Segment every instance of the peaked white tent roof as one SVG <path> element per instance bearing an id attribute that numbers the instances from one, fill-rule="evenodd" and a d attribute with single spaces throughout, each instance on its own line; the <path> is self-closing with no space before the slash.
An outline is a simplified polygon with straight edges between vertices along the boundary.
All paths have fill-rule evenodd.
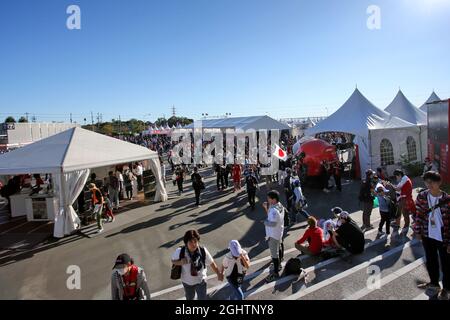
<path id="1" fill-rule="evenodd" d="M 355 90 L 348 100 L 336 111 L 331 115 L 306 131 L 307 135 L 313 135 L 322 132 L 345 132 L 354 134 L 358 136 L 364 137 L 368 136 L 368 130 L 409 127 L 414 126 L 414 125 L 390 114 L 378 108 L 373 104 L 357 89 Z"/>
<path id="2" fill-rule="evenodd" d="M 441 100 L 434 91 L 433 91 L 429 98 L 427 100 L 420 108 L 421 111 L 427 112 L 427 103 L 431 103 L 434 102 L 439 101 Z"/>
<path id="3" fill-rule="evenodd" d="M 157 158 L 157 153 L 143 147 L 127 142 L 101 134 L 77 127 L 75 127 L 29 145 L 0 156 L 0 174 L 52 173 L 70 172 L 83 169 L 100 167 L 148 159 Z"/>
<path id="4" fill-rule="evenodd" d="M 263 130 L 261 129 L 274 130 L 276 129 L 281 130 L 289 130 L 290 127 L 268 116 L 265 115 L 263 116 L 236 117 L 230 118 L 212 119 L 204 120 L 200 120 L 199 123 L 203 128 L 217 129 L 221 128 L 226 129 L 226 128 L 235 129 L 248 130 L 246 129 Z M 190 129 L 194 128 L 194 124 L 191 124 L 185 127 L 186 128 Z"/>
<path id="5" fill-rule="evenodd" d="M 390 104 L 386 107 L 385 111 L 392 115 L 411 123 L 420 125 L 421 124 L 427 124 L 427 117 L 426 113 L 420 110 L 409 101 L 400 89 L 396 96 Z"/>

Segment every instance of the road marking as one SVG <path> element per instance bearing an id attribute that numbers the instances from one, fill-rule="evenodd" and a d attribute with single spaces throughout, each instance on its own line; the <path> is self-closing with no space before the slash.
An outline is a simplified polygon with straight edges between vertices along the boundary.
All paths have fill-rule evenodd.
<path id="1" fill-rule="evenodd" d="M 379 289 L 389 283 L 410 272 L 420 266 L 424 264 L 426 258 L 422 257 L 396 271 L 381 279 L 380 288 L 376 289 L 370 289 L 366 287 L 351 295 L 342 300 L 358 300 L 367 295 Z"/>
<path id="2" fill-rule="evenodd" d="M 275 287 L 276 285 L 280 285 L 286 282 L 293 280 L 298 277 L 295 275 L 287 276 L 280 279 L 276 281 L 268 283 L 260 287 L 249 290 L 244 293 L 245 296 L 248 297 L 271 288 Z M 309 267 L 305 270 L 306 274 L 320 268 L 338 261 L 342 258 L 340 257 L 336 257 L 320 262 L 313 266 Z M 385 238 L 381 238 L 370 242 L 365 245 L 365 249 L 369 248 L 385 241 Z M 378 229 L 374 229 L 367 232 L 366 234 L 374 233 Z"/>
<path id="3" fill-rule="evenodd" d="M 419 241 L 415 239 L 410 241 L 403 245 L 398 246 L 392 249 L 387 252 L 377 256 L 352 268 L 347 270 L 332 277 L 324 281 L 322 281 L 302 291 L 298 292 L 283 299 L 284 300 L 297 300 L 302 297 L 306 295 L 316 291 L 337 281 L 342 279 L 360 270 L 366 268 L 372 264 L 388 257 L 396 253 L 414 245 Z"/>
<path id="4" fill-rule="evenodd" d="M 151 294 L 151 297 L 156 297 L 176 290 L 183 289 L 183 285 L 180 284 Z M 260 259 L 251 262 L 253 266 L 265 261 L 269 261 L 272 259 L 271 256 L 267 256 Z M 257 273 L 255 277 L 261 274 L 271 270 L 265 269 L 263 270 L 256 271 L 249 275 L 244 279 L 253 279 L 254 277 L 250 277 L 255 273 Z M 218 290 L 228 285 L 228 283 L 224 283 L 211 288 L 206 292 L 210 293 L 214 291 L 213 289 Z M 297 250 L 296 248 L 292 248 L 285 251 L 285 254 L 288 254 Z M 384 240 L 383 238 L 375 241 L 370 242 L 369 244 L 375 245 L 375 242 L 379 243 Z M 212 274 L 207 277 L 207 280 L 217 277 L 217 274 Z M 375 228 L 365 233 L 367 235 L 374 233 L 377 229 Z M 381 219 L 377 219 L 375 222 L 379 221 Z M 331 260 L 333 259 L 328 259 Z M 327 261 L 329 260 L 324 260 Z"/>
<path id="5" fill-rule="evenodd" d="M 0 233 L 0 234 L 4 234 L 11 231 L 12 230 L 13 230 L 22 226 L 28 223 L 28 221 L 27 221 L 23 223 L 11 228 L 4 231 Z"/>
<path id="6" fill-rule="evenodd" d="M 33 229 L 26 233 L 29 234 L 30 234 L 35 231 L 41 228 L 49 225 L 50 223 L 48 222 L 46 223 L 41 225 Z"/>

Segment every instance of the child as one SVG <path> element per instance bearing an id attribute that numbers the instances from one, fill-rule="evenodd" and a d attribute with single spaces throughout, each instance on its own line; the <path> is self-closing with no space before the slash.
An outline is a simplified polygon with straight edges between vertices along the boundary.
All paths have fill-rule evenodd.
<path id="1" fill-rule="evenodd" d="M 115 218 L 113 214 L 113 211 L 111 202 L 109 198 L 108 192 L 107 190 L 103 190 L 103 194 L 105 210 L 105 214 L 107 217 L 106 223 L 107 222 L 114 222 L 115 220 Z"/>
<path id="2" fill-rule="evenodd" d="M 379 204 L 379 208 L 381 219 L 379 225 L 378 232 L 378 236 L 382 236 L 383 234 L 382 229 L 385 223 L 386 223 L 386 235 L 390 235 L 390 204 L 391 200 L 390 199 L 385 193 L 389 191 L 382 186 L 383 185 L 378 185 L 376 189 L 376 195 L 378 199 Z"/>
<path id="3" fill-rule="evenodd" d="M 225 256 L 223 260 L 221 273 L 226 277 L 230 286 L 233 290 L 232 294 L 231 299 L 236 300 L 244 300 L 244 294 L 241 287 L 246 272 L 250 266 L 250 260 L 246 251 L 242 249 L 240 243 L 236 240 L 231 240 L 229 244 L 230 252 Z"/>

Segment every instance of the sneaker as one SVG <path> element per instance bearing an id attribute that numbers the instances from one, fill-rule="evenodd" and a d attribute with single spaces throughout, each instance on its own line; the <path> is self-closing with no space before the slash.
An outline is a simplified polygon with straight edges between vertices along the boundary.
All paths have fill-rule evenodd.
<path id="1" fill-rule="evenodd" d="M 449 300 L 449 298 L 448 291 L 445 289 L 441 289 L 438 295 L 438 299 L 441 300 Z"/>
<path id="2" fill-rule="evenodd" d="M 426 289 L 439 290 L 440 288 L 440 286 L 436 284 L 433 284 L 428 282 L 426 283 L 422 283 L 417 285 L 418 288 L 421 289 Z"/>
<path id="3" fill-rule="evenodd" d="M 279 278 L 279 275 L 274 273 L 269 274 L 266 278 L 265 277 L 266 282 L 270 282 L 274 281 Z"/>
<path id="4" fill-rule="evenodd" d="M 363 231 L 367 228 L 365 227 L 367 226 L 363 225 L 359 228 Z"/>
<path id="5" fill-rule="evenodd" d="M 324 187 L 323 192 L 328 193 L 330 193 L 330 190 L 325 188 Z"/>
<path id="6" fill-rule="evenodd" d="M 111 222 L 114 222 L 115 221 L 115 217 L 113 218 L 112 218 Z"/>
<path id="7" fill-rule="evenodd" d="M 97 233 L 99 233 L 103 232 L 103 228 L 102 228 L 98 230 Z"/>
<path id="8" fill-rule="evenodd" d="M 377 235 L 379 236 L 383 236 L 385 233 L 382 231 L 378 231 Z"/>
<path id="9" fill-rule="evenodd" d="M 371 224 L 370 226 L 366 226 L 365 229 L 365 231 L 368 231 L 374 229 L 374 228 Z"/>

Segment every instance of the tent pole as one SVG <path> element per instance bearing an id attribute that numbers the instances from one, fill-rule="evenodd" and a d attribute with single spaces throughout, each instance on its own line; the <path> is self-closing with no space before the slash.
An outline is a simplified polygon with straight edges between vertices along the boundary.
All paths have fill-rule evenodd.
<path id="1" fill-rule="evenodd" d="M 423 127 L 419 126 L 419 137 L 420 153 L 420 157 L 421 155 L 420 161 L 422 162 L 424 160 L 423 156 L 423 152 L 422 135 L 422 128 Z"/>
<path id="2" fill-rule="evenodd" d="M 370 129 L 368 132 L 368 145 L 369 149 L 370 165 L 370 169 L 374 168 L 373 167 L 372 154 L 371 131 Z"/>

